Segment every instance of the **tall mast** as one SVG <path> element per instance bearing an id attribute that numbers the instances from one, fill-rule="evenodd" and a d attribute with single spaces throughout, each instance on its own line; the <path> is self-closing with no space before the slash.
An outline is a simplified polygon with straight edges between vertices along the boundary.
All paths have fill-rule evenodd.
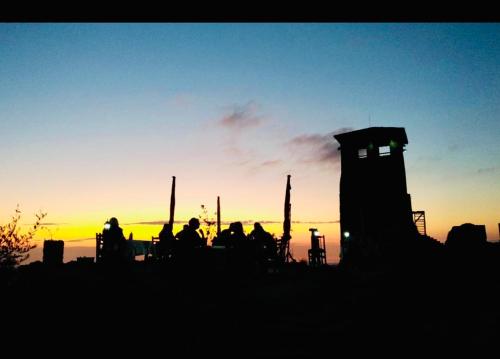
<path id="1" fill-rule="evenodd" d="M 290 233 L 291 231 L 291 213 L 290 192 L 291 188 L 290 181 L 291 175 L 287 175 L 287 180 L 285 196 L 284 208 L 284 212 L 283 233 L 280 243 L 279 250 L 279 256 L 283 262 L 288 262 L 289 259 L 292 259 L 294 261 L 291 255 L 289 249 L 289 244 L 291 237 Z"/>
<path id="2" fill-rule="evenodd" d="M 217 196 L 217 236 L 220 236 L 221 230 L 221 222 L 220 205 L 220 198 L 221 197 Z"/>
<path id="3" fill-rule="evenodd" d="M 171 194 L 170 205 L 170 209 L 169 224 L 172 231 L 173 229 L 174 220 L 175 206 L 175 189 L 176 177 L 174 176 L 173 175 L 172 180 Z"/>
<path id="4" fill-rule="evenodd" d="M 291 225 L 291 213 L 290 192 L 291 188 L 290 181 L 291 175 L 287 175 L 287 180 L 285 196 L 284 209 L 283 235 L 284 239 L 288 240 L 292 237 L 290 237 Z"/>

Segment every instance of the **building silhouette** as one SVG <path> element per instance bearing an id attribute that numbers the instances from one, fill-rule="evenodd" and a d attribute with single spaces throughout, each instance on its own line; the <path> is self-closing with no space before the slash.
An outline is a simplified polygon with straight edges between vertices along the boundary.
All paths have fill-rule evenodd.
<path id="1" fill-rule="evenodd" d="M 449 248 L 461 250 L 470 250 L 475 248 L 479 248 L 487 244 L 487 240 L 486 229 L 485 225 L 477 225 L 469 223 L 466 223 L 459 226 L 453 226 L 449 232 L 446 240 L 445 245 Z"/>
<path id="2" fill-rule="evenodd" d="M 64 241 L 60 240 L 44 240 L 43 249 L 43 263 L 49 265 L 62 265 L 64 256 Z"/>
<path id="3" fill-rule="evenodd" d="M 407 191 L 405 167 L 403 153 L 408 142 L 404 128 L 386 127 L 372 127 L 364 129 L 340 134 L 334 136 L 340 145 L 341 157 L 340 201 L 341 255 L 341 262 L 352 260 L 362 260 L 386 255 L 406 238 L 415 238 L 416 227 L 414 223 L 410 196 Z"/>

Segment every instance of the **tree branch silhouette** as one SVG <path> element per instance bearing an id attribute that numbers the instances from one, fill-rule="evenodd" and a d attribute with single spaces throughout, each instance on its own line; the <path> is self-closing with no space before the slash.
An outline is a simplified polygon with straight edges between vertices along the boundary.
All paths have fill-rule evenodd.
<path id="1" fill-rule="evenodd" d="M 0 226 L 0 268 L 13 267 L 28 259 L 30 250 L 36 247 L 36 244 L 32 243 L 33 238 L 40 227 L 43 219 L 47 214 L 42 212 L 35 214 L 36 220 L 32 227 L 28 231 L 27 233 L 21 233 L 21 230 L 19 222 L 21 217 L 21 212 L 18 205 L 9 223 Z"/>

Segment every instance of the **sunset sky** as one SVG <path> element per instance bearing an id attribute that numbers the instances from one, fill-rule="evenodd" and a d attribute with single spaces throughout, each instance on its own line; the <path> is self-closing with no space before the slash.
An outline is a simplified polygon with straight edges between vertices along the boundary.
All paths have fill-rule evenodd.
<path id="1" fill-rule="evenodd" d="M 37 210 L 47 212 L 47 229 L 40 231 L 38 240 L 45 238 L 64 239 L 75 254 L 92 255 L 93 238 L 108 217 L 117 216 L 127 236 L 132 231 L 137 239 L 148 239 L 157 234 L 168 217 L 171 176 L 177 176 L 177 221 L 200 215 L 200 205 L 205 203 L 211 216 L 215 210 L 217 194 L 221 196 L 223 221 L 271 221 L 265 228 L 280 235 L 286 175 L 292 174 L 292 217 L 295 222 L 292 235 L 298 258 L 304 257 L 310 227 L 315 226 L 327 236 L 330 262 L 338 262 L 340 153 L 331 133 L 374 126 L 405 127 L 409 142 L 405 156 L 408 186 L 414 210 L 426 210 L 428 234 L 444 242 L 450 227 L 467 222 L 486 225 L 488 240 L 497 240 L 500 211 L 500 24 L 0 24 L 0 223 L 6 223 L 19 203 L 25 225 L 33 222 Z"/>

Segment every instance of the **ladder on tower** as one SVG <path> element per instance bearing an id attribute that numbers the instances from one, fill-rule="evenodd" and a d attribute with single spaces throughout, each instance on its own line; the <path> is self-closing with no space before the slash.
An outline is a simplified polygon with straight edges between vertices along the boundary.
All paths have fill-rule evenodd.
<path id="1" fill-rule="evenodd" d="M 427 235 L 426 232 L 426 228 L 425 211 L 413 211 L 413 220 L 418 232 L 422 235 Z"/>

